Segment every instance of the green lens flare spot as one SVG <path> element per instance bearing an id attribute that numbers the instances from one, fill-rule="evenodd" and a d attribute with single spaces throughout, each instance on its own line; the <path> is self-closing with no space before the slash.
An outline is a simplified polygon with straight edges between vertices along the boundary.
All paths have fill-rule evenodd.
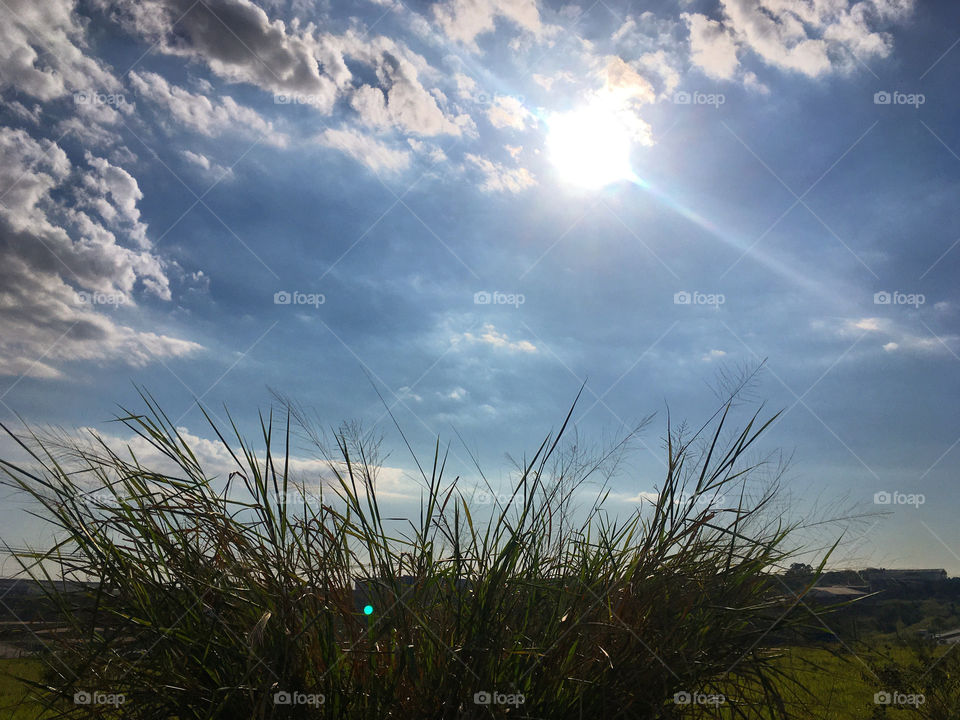
<path id="1" fill-rule="evenodd" d="M 372 614 L 373 612 L 373 606 L 368 604 L 364 606 L 363 610 L 364 614 L 368 616 Z"/>

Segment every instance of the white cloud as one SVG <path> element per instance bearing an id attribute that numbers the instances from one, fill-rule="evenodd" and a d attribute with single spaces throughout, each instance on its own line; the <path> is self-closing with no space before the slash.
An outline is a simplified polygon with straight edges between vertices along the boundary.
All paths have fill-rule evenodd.
<path id="1" fill-rule="evenodd" d="M 887 57 L 893 48 L 890 34 L 875 29 L 878 25 L 904 19 L 913 9 L 913 0 L 817 0 L 810 2 L 794 2 L 790 0 L 721 0 L 723 18 L 718 22 L 697 14 L 684 15 L 690 29 L 691 61 L 709 75 L 719 79 L 731 79 L 740 66 L 745 51 L 752 51 L 769 65 L 813 77 L 851 70 L 861 61 L 874 57 Z"/>
<path id="2" fill-rule="evenodd" d="M 739 65 L 736 41 L 731 30 L 724 26 L 719 21 L 712 20 L 701 14 L 684 14 L 683 17 L 689 26 L 690 38 L 691 62 L 699 67 L 710 77 L 717 79 L 729 79 L 733 77 Z"/>
<path id="3" fill-rule="evenodd" d="M 952 333 L 942 334 L 927 333 L 918 334 L 904 324 L 891 318 L 865 317 L 852 319 L 844 319 L 834 326 L 835 333 L 842 338 L 855 338 L 865 333 L 886 341 L 881 348 L 887 352 L 930 353 L 956 353 L 960 342 L 960 336 Z"/>
<path id="4" fill-rule="evenodd" d="M 233 170 L 222 166 L 212 161 L 205 155 L 188 150 L 182 150 L 180 154 L 191 164 L 203 170 L 203 175 L 208 178 L 218 181 L 228 181 L 234 178 Z"/>
<path id="5" fill-rule="evenodd" d="M 314 35 L 312 26 L 302 29 L 295 23 L 288 27 L 280 20 L 271 20 L 261 8 L 248 0 L 220 0 L 196 3 L 192 0 L 95 0 L 95 4 L 112 13 L 129 30 L 143 37 L 158 51 L 203 62 L 217 75 L 227 81 L 249 83 L 272 93 L 301 93 L 311 95 L 319 111 L 330 112 L 338 94 L 338 88 L 350 74 L 336 50 Z"/>
<path id="6" fill-rule="evenodd" d="M 480 343 L 496 348 L 514 352 L 533 353 L 537 352 L 536 346 L 525 340 L 511 341 L 507 335 L 497 331 L 494 325 L 488 323 L 483 325 L 482 330 L 478 335 L 468 332 L 453 336 L 450 341 L 456 346 L 461 342 L 466 342 L 471 344 Z"/>
<path id="7" fill-rule="evenodd" d="M 459 401 L 463 400 L 469 394 L 467 390 L 461 387 L 457 386 L 452 389 L 449 393 L 446 393 L 443 397 L 450 400 Z"/>
<path id="8" fill-rule="evenodd" d="M 362 163 L 375 172 L 383 170 L 388 171 L 399 171 L 409 166 L 410 160 L 410 153 L 405 150 L 393 149 L 372 137 L 347 129 L 334 130 L 329 128 L 316 139 L 320 144 L 340 150 Z"/>
<path id="9" fill-rule="evenodd" d="M 74 0 L 6 0 L 0 10 L 0 89 L 13 88 L 41 101 L 49 101 L 79 90 L 108 93 L 120 90 L 120 83 L 105 66 L 83 52 L 85 41 L 84 25 L 76 13 Z"/>
<path id="10" fill-rule="evenodd" d="M 524 129 L 529 121 L 532 125 L 533 116 L 531 112 L 525 108 L 522 102 L 513 96 L 496 96 L 486 113 L 489 120 L 493 126 L 500 129 L 508 127 L 518 130 Z"/>
<path id="11" fill-rule="evenodd" d="M 190 92 L 184 88 L 171 84 L 158 74 L 130 72 L 130 81 L 135 90 L 150 101 L 163 107 L 174 120 L 196 132 L 208 136 L 215 136 L 227 132 L 240 132 L 263 136 L 264 141 L 278 147 L 284 147 L 289 140 L 286 136 L 274 130 L 272 124 L 261 117 L 255 110 L 239 104 L 228 96 L 211 99 L 205 95 Z"/>
<path id="12" fill-rule="evenodd" d="M 701 360 L 705 362 L 711 362 L 726 356 L 728 354 L 724 351 L 719 349 L 712 349 L 702 356 Z"/>
<path id="13" fill-rule="evenodd" d="M 538 39 L 554 33 L 558 28 L 544 25 L 541 20 L 536 0 L 446 0 L 433 5 L 434 16 L 444 33 L 451 39 L 461 43 L 475 51 L 479 51 L 475 40 L 478 36 L 491 32 L 495 29 L 495 21 L 500 18 L 509 20 Z"/>
<path id="14" fill-rule="evenodd" d="M 447 156 L 441 148 L 426 142 L 418 140 L 414 138 L 408 138 L 408 144 L 414 152 L 424 155 L 434 164 L 438 164 L 447 160 Z"/>
<path id="15" fill-rule="evenodd" d="M 498 192 L 505 191 L 517 193 L 537 184 L 533 175 L 525 168 L 510 168 L 475 154 L 469 153 L 465 155 L 465 160 L 481 172 L 483 178 L 480 186 L 482 190 L 490 192 Z"/>
<path id="16" fill-rule="evenodd" d="M 169 301 L 171 295 L 163 261 L 152 252 L 136 205 L 141 196 L 137 182 L 127 171 L 87 152 L 86 167 L 75 168 L 62 148 L 48 140 L 36 140 L 22 130 L 0 128 L 0 192 L 6 194 L 0 208 L 0 373 L 46 378 L 60 377 L 63 363 L 78 360 L 122 362 L 139 367 L 158 357 L 177 357 L 197 352 L 202 347 L 194 342 L 129 328 L 116 319 L 117 305 L 134 306 L 137 292 L 145 292 Z M 90 300 L 105 300 L 102 308 Z"/>

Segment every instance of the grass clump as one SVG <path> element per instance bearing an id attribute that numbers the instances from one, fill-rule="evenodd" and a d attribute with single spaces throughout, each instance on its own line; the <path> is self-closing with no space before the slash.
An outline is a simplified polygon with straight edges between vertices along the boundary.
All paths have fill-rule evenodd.
<path id="1" fill-rule="evenodd" d="M 226 479 L 209 476 L 191 447 L 151 398 L 143 395 L 148 410 L 117 418 L 165 460 L 151 465 L 94 435 L 91 442 L 52 442 L 37 435 L 15 436 L 32 459 L 24 464 L 1 461 L 9 484 L 28 494 L 60 538 L 52 547 L 19 556 L 26 571 L 36 578 L 61 577 L 89 581 L 67 593 L 45 584 L 66 626 L 47 659 L 47 678 L 33 687 L 54 717 L 205 718 L 579 718 L 751 717 L 762 704 L 765 717 L 802 717 L 802 701 L 770 649 L 814 621 L 776 574 L 789 554 L 786 543 L 791 527 L 769 511 L 776 484 L 757 494 L 749 484 L 766 463 L 747 461 L 758 438 L 774 419 L 755 414 L 730 435 L 730 400 L 696 433 L 667 426 L 663 488 L 626 518 L 612 519 L 604 509 L 608 486 L 575 522 L 577 493 L 623 449 L 632 432 L 592 462 L 565 440 L 573 411 L 518 469 L 510 498 L 482 520 L 458 478 L 449 478 L 439 440 L 421 472 L 424 490 L 419 515 L 398 529 L 381 513 L 376 442 L 352 425 L 336 430 L 325 473 L 312 498 L 293 479 L 290 439 L 300 430 L 324 446 L 302 413 L 288 405 L 282 420 L 261 416 L 256 448 L 232 424 L 225 428 L 204 414 L 234 466 Z M 100 693 L 100 704 L 73 702 L 77 693 Z"/>

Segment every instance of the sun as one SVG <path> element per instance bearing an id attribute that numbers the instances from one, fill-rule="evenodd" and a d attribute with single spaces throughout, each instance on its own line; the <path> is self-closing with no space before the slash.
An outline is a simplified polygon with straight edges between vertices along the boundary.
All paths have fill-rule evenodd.
<path id="1" fill-rule="evenodd" d="M 564 181 L 588 189 L 599 189 L 607 185 L 633 176 L 629 158 L 632 141 L 629 130 L 617 111 L 603 103 L 596 102 L 565 113 L 554 114 L 548 121 L 548 131 L 546 145 L 549 157 Z"/>

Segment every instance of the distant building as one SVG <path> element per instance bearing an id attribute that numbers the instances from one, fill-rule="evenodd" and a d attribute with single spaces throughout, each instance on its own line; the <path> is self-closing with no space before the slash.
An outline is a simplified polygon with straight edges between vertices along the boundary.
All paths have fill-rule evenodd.
<path id="1" fill-rule="evenodd" d="M 947 580 L 947 573 L 945 569 L 886 569 L 868 568 L 861 573 L 865 580 L 872 585 L 892 583 L 906 584 L 940 582 Z"/>
<path id="2" fill-rule="evenodd" d="M 960 628 L 958 628 L 953 630 L 938 634 L 933 637 L 938 644 L 953 644 L 960 643 Z"/>

